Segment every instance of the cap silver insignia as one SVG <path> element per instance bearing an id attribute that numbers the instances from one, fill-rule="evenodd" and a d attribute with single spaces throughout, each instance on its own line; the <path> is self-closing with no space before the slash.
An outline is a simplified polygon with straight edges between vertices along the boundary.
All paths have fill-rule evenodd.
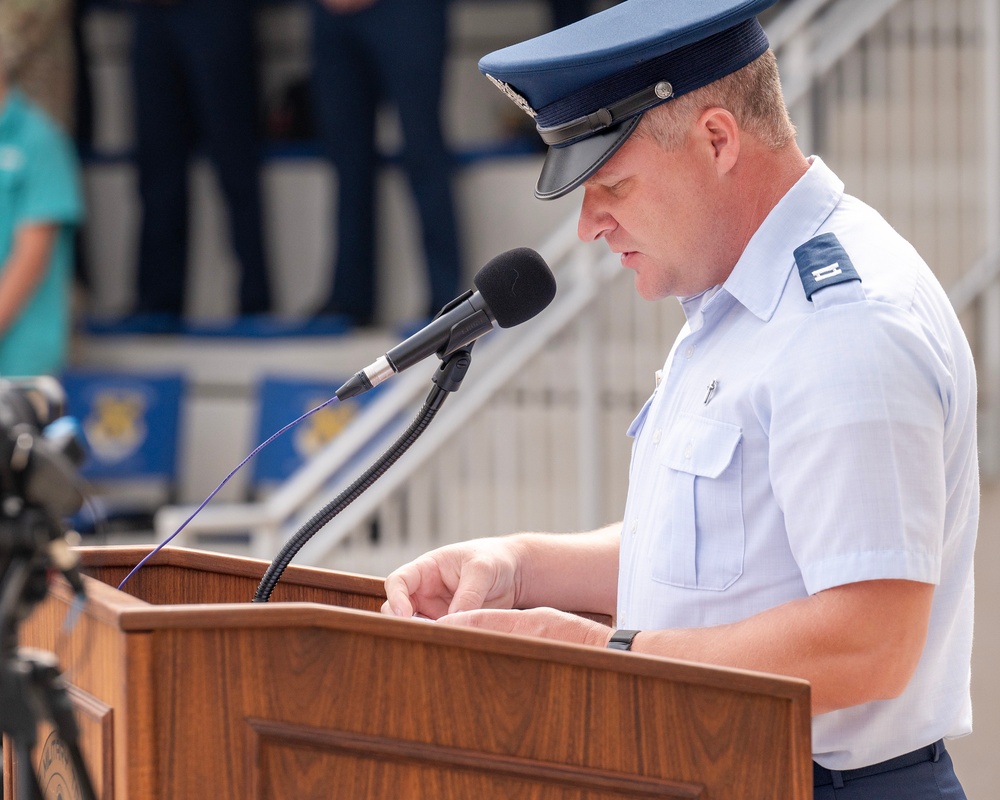
<path id="1" fill-rule="evenodd" d="M 654 92 L 657 97 L 661 99 L 667 99 L 673 95 L 673 88 L 670 82 L 666 81 L 659 81 L 654 87 Z"/>
<path id="2" fill-rule="evenodd" d="M 485 74 L 486 77 L 523 111 L 534 119 L 538 114 L 529 104 L 525 98 L 514 90 L 506 83 L 495 78 L 489 74 Z"/>

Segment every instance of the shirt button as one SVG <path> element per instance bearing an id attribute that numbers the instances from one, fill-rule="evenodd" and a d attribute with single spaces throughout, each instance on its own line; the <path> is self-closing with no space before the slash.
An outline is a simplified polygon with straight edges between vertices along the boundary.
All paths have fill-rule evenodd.
<path id="1" fill-rule="evenodd" d="M 653 443 L 658 444 L 661 439 L 661 433 L 662 435 L 661 429 L 656 429 L 653 434 Z"/>
<path id="2" fill-rule="evenodd" d="M 630 533 L 635 534 L 637 530 L 638 524 L 636 519 L 633 519 L 630 524 Z"/>
<path id="3" fill-rule="evenodd" d="M 687 359 L 691 359 L 693 357 L 695 350 L 695 345 L 689 345 L 685 351 L 685 355 Z"/>

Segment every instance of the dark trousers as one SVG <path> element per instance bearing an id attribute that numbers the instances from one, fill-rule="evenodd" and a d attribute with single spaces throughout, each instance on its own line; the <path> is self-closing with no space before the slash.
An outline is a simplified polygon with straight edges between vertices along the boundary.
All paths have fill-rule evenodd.
<path id="1" fill-rule="evenodd" d="M 458 293 L 461 276 L 458 237 L 452 192 L 452 159 L 444 140 L 440 119 L 443 71 L 447 44 L 447 3 L 442 0 L 382 0 L 357 13 L 334 14 L 314 0 L 312 4 L 313 102 L 319 138 L 337 173 L 337 243 L 332 290 L 324 312 L 344 314 L 361 323 L 370 321 L 376 308 L 375 271 L 376 192 L 378 172 L 376 144 L 376 113 L 383 98 L 389 100 L 397 107 L 405 143 L 401 157 L 418 210 L 429 285 L 429 312 L 438 310 Z"/>
<path id="2" fill-rule="evenodd" d="M 254 5 L 246 0 L 185 0 L 172 6 L 140 5 L 134 6 L 133 77 L 135 93 L 136 153 L 142 209 L 138 273 L 138 311 L 182 313 L 187 275 L 189 193 L 188 168 L 195 145 L 203 147 L 216 172 L 228 212 L 231 242 L 240 266 L 239 303 L 241 313 L 262 313 L 270 310 L 271 298 L 264 251 L 259 173 L 260 153 L 256 75 Z"/>
<path id="3" fill-rule="evenodd" d="M 875 766 L 852 771 L 836 772 L 814 765 L 814 800 L 966 800 L 966 796 L 954 771 L 953 762 L 941 741 L 920 750 Z"/>
<path id="4" fill-rule="evenodd" d="M 590 13 L 589 0 L 549 0 L 552 28 L 559 28 L 573 23 L 585 17 Z"/>

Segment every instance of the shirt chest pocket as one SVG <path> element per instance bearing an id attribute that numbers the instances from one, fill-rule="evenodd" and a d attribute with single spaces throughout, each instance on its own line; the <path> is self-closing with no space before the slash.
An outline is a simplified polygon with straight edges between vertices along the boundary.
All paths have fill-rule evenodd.
<path id="1" fill-rule="evenodd" d="M 720 591 L 732 585 L 742 575 L 745 545 L 742 490 L 742 431 L 740 426 L 684 413 L 667 436 L 660 467 L 663 489 L 659 517 L 651 522 L 661 540 L 653 548 L 654 566 L 652 576 L 657 581 L 680 587 Z"/>

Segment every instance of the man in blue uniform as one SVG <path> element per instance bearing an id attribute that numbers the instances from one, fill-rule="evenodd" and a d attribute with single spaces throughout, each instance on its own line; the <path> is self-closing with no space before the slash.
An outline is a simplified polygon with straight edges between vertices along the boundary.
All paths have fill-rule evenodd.
<path id="1" fill-rule="evenodd" d="M 387 613 L 406 616 L 416 612 L 442 621 L 805 678 L 812 686 L 816 798 L 964 798 L 943 741 L 969 732 L 974 550 L 979 508 L 974 365 L 965 336 L 942 288 L 921 258 L 875 211 L 844 192 L 844 184 L 817 158 L 802 155 L 784 107 L 775 61 L 755 16 L 774 0 L 631 0 L 572 26 L 490 55 L 479 66 L 532 116 L 549 149 L 535 192 L 544 200 L 584 187 L 578 234 L 585 240 L 606 240 L 646 300 L 678 296 L 687 320 L 663 366 L 655 391 L 632 425 L 633 455 L 624 521 L 602 530 L 574 535 L 523 534 L 444 547 L 400 568 L 386 579 Z M 556 609 L 597 610 L 615 618 L 618 631 Z"/>

